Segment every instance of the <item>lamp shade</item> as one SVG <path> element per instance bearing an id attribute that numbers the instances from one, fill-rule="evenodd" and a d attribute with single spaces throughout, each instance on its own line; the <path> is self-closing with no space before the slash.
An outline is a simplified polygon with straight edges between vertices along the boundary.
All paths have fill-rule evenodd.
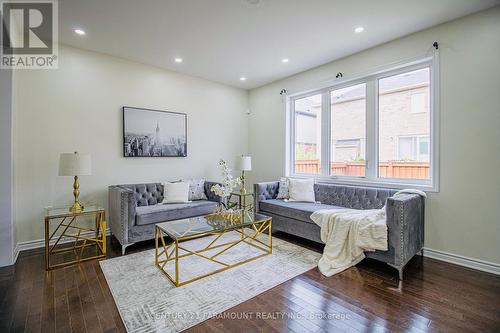
<path id="1" fill-rule="evenodd" d="M 251 156 L 241 156 L 240 163 L 240 169 L 243 171 L 251 171 Z"/>
<path id="2" fill-rule="evenodd" d="M 74 153 L 61 153 L 59 163 L 59 176 L 72 176 L 91 175 L 91 158 L 90 154 L 80 154 L 76 152 Z"/>

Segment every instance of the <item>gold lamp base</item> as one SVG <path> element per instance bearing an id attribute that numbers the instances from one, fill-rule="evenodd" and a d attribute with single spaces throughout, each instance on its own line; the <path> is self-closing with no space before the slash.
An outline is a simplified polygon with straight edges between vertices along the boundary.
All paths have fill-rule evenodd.
<path id="1" fill-rule="evenodd" d="M 75 202 L 69 209 L 69 211 L 73 213 L 77 213 L 82 211 L 84 207 L 78 202 Z"/>
<path id="2" fill-rule="evenodd" d="M 80 204 L 78 198 L 79 200 L 79 193 L 80 195 L 79 186 L 78 176 L 74 176 L 73 192 L 74 198 L 74 203 L 69 209 L 69 211 L 75 213 L 80 212 L 84 209 L 83 205 Z"/>
<path id="3" fill-rule="evenodd" d="M 240 193 L 242 194 L 246 194 L 247 190 L 246 192 L 245 183 L 245 173 L 242 169 L 241 176 L 241 182 Z"/>

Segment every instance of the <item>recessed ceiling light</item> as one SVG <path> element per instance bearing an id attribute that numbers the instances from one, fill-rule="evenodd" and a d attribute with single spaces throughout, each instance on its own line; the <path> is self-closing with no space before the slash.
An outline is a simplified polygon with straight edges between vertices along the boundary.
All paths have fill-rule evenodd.
<path id="1" fill-rule="evenodd" d="M 82 36 L 86 34 L 84 30 L 80 29 L 76 29 L 73 31 L 77 34 Z"/>
<path id="2" fill-rule="evenodd" d="M 178 57 L 173 60 L 177 63 L 182 63 L 183 61 L 183 59 L 179 57 Z"/>
<path id="3" fill-rule="evenodd" d="M 364 31 L 364 27 L 361 26 L 354 29 L 355 34 L 356 33 L 360 33 Z"/>
<path id="4" fill-rule="evenodd" d="M 285 58 L 281 60 L 283 64 L 284 63 L 288 63 L 289 61 L 289 59 L 287 58 Z"/>
<path id="5" fill-rule="evenodd" d="M 248 79 L 245 77 L 240 77 L 240 81 L 245 81 Z"/>

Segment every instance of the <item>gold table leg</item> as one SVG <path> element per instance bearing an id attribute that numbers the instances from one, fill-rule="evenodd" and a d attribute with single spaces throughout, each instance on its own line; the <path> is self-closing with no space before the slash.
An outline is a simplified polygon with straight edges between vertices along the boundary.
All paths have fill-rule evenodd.
<path id="1" fill-rule="evenodd" d="M 179 284 L 179 244 L 178 240 L 175 240 L 175 284 L 178 288 Z"/>

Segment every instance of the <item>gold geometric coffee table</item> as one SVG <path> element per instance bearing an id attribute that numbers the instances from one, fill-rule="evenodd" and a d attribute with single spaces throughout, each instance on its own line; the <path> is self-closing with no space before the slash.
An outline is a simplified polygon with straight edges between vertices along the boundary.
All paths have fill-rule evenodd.
<path id="1" fill-rule="evenodd" d="M 240 218 L 235 221 L 220 218 L 214 214 L 160 223 L 155 226 L 155 243 L 156 247 L 155 262 L 160 269 L 176 287 L 181 286 L 257 259 L 272 253 L 272 218 L 251 212 L 241 212 Z M 196 256 L 220 265 L 220 268 L 205 274 L 180 282 L 179 275 L 180 270 L 179 259 L 191 256 Z M 235 263 L 227 263 L 217 258 L 222 254 L 241 243 L 247 244 L 259 250 L 260 254 Z M 217 236 L 203 249 L 191 250 L 183 246 L 182 242 L 193 239 L 210 235 Z M 234 230 L 239 233 L 240 237 L 234 240 L 222 242 L 219 241 L 223 235 Z M 171 262 L 175 265 L 173 276 L 166 271 L 165 266 Z M 266 232 L 268 232 L 267 243 L 256 238 Z M 206 251 L 219 249 L 214 255 L 205 255 Z M 165 236 L 169 237 L 174 241 L 167 245 Z M 181 250 L 187 253 L 178 254 Z"/>

